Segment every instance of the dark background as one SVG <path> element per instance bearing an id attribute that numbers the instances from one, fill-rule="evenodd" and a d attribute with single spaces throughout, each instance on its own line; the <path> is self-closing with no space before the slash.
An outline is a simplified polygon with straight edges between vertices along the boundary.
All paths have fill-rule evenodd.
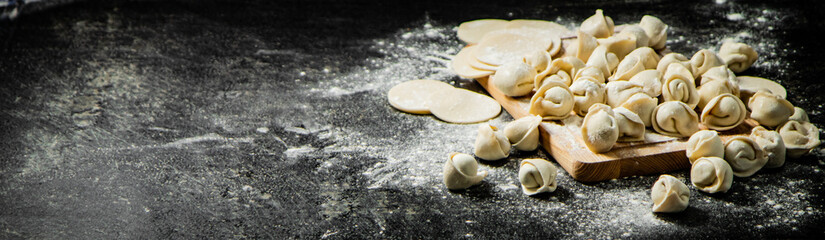
<path id="1" fill-rule="evenodd" d="M 649 188 L 658 176 L 638 176 L 597 183 L 579 183 L 560 169 L 557 192 L 528 198 L 518 189 L 517 166 L 519 158 L 546 157 L 545 152 L 512 153 L 510 160 L 480 164 L 492 173 L 481 185 L 462 192 L 448 192 L 441 183 L 441 166 L 450 152 L 471 152 L 476 125 L 445 124 L 430 116 L 405 114 L 389 107 L 384 95 L 391 86 L 410 79 L 430 78 L 482 92 L 477 84 L 449 73 L 438 59 L 455 53 L 464 45 L 455 38 L 455 27 L 461 22 L 481 18 L 531 18 L 553 20 L 572 28 L 600 8 L 618 24 L 635 22 L 646 14 L 655 15 L 671 26 L 668 47 L 688 56 L 702 48 L 717 48 L 727 36 L 751 44 L 761 55 L 755 66 L 742 74 L 775 79 L 787 87 L 789 101 L 807 110 L 812 122 L 822 129 L 825 52 L 820 34 L 825 30 L 822 1 L 579 1 L 145 1 L 42 1 L 23 5 L 16 20 L 0 19 L 0 214 L 0 238 L 460 238 L 646 238 L 650 237 L 713 238 L 720 235 L 731 238 L 820 237 L 824 235 L 825 152 L 820 148 L 800 159 L 789 159 L 783 168 L 764 170 L 749 178 L 736 178 L 729 193 L 708 195 L 691 188 L 690 208 L 679 214 L 651 214 Z M 513 118 L 504 113 L 490 123 L 501 126 Z M 686 170 L 670 173 L 689 183 Z"/>

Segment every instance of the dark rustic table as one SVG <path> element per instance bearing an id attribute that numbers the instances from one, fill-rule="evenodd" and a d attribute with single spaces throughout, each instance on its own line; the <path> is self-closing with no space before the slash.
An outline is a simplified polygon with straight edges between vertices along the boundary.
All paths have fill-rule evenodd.
<path id="1" fill-rule="evenodd" d="M 457 77 L 445 65 L 445 59 L 463 47 L 454 35 L 458 23 L 479 18 L 531 18 L 552 20 L 572 28 L 600 8 L 618 24 L 636 22 L 645 14 L 655 15 L 671 26 L 668 43 L 672 50 L 689 56 L 701 48 L 717 48 L 725 38 L 752 44 L 761 56 L 754 66 L 743 74 L 773 78 L 787 87 L 790 102 L 807 110 L 816 126 L 823 128 L 825 52 L 821 35 L 825 28 L 821 1 L 591 1 L 485 1 L 462 3 L 447 1 L 74 1 L 26 2 L 11 21 L 12 4 L 4 5 L 0 28 L 0 208 L 0 238 L 108 239 L 113 238 L 537 238 L 718 238 L 812 238 L 824 236 L 825 151 L 818 147 L 810 156 L 788 160 L 783 168 L 763 170 L 749 178 L 736 178 L 729 193 L 708 195 L 691 188 L 690 208 L 679 214 L 652 214 L 648 190 L 658 176 L 637 176 L 597 183 L 580 183 L 559 169 L 559 190 L 536 197 L 524 196 L 518 187 L 517 164 L 521 158 L 546 157 L 546 152 L 513 152 L 509 160 L 480 164 L 491 173 L 481 185 L 459 192 L 446 191 L 441 182 L 441 166 L 450 152 L 472 152 L 476 125 L 447 124 L 427 115 L 410 115 L 392 109 L 386 101 L 385 91 L 404 80 L 428 78 L 483 92 L 474 81 Z M 513 118 L 504 112 L 490 123 L 501 126 Z M 688 170 L 671 173 L 688 183 Z"/>

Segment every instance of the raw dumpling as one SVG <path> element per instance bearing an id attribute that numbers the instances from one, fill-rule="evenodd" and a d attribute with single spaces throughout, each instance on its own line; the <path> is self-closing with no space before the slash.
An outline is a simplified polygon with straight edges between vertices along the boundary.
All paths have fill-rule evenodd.
<path id="1" fill-rule="evenodd" d="M 567 86 L 562 83 L 554 81 L 548 81 L 531 97 L 530 105 L 528 112 L 533 115 L 537 115 L 546 120 L 556 120 L 568 117 L 573 108 L 574 104 L 573 94 Z"/>
<path id="2" fill-rule="evenodd" d="M 749 137 L 741 136 L 736 136 L 731 138 L 726 142 L 724 159 L 731 165 L 734 175 L 738 177 L 749 177 L 762 168 L 767 162 L 767 158 L 764 152 L 756 142 Z"/>
<path id="3" fill-rule="evenodd" d="M 477 43 L 481 40 L 483 36 L 490 32 L 501 29 L 505 28 L 509 21 L 500 19 L 480 19 L 461 23 L 458 28 L 457 34 L 458 38 L 468 44 L 473 44 Z"/>
<path id="4" fill-rule="evenodd" d="M 646 127 L 651 127 L 651 117 L 654 110 L 658 104 L 658 100 L 644 93 L 636 93 L 629 98 L 623 103 L 619 106 L 629 110 L 637 114 L 641 118 L 644 123 Z"/>
<path id="5" fill-rule="evenodd" d="M 691 71 L 693 75 L 697 77 L 702 75 L 711 68 L 723 65 L 725 65 L 724 61 L 716 54 L 711 51 L 706 49 L 702 49 L 695 53 L 690 60 L 691 67 Z"/>
<path id="6" fill-rule="evenodd" d="M 621 80 L 626 81 L 633 77 L 635 75 L 645 70 L 645 68 L 643 64 L 639 58 L 634 56 L 627 56 L 620 62 L 614 74 L 607 79 L 610 81 L 617 81 Z"/>
<path id="7" fill-rule="evenodd" d="M 559 75 L 559 79 L 562 79 L 566 86 L 569 86 L 572 82 L 572 77 L 577 71 L 585 66 L 584 62 L 577 58 L 573 57 L 564 57 L 562 58 L 554 59 L 550 64 L 546 70 L 540 73 L 535 77 L 534 82 L 536 89 L 540 88 L 545 80 L 550 77 L 544 78 L 547 76 Z"/>
<path id="8" fill-rule="evenodd" d="M 586 65 L 583 68 L 579 69 L 577 73 L 575 74 L 574 81 L 578 81 L 579 79 L 585 77 L 589 77 L 593 79 L 587 79 L 597 83 L 604 84 L 606 79 L 605 76 L 601 70 L 598 67 Z"/>
<path id="9" fill-rule="evenodd" d="M 680 101 L 685 103 L 692 109 L 698 106 L 699 98 L 694 79 L 689 70 L 680 64 L 674 63 L 669 65 L 663 75 L 662 94 L 662 99 L 665 101 Z"/>
<path id="10" fill-rule="evenodd" d="M 668 25 L 664 24 L 661 20 L 653 16 L 648 15 L 644 15 L 639 22 L 639 26 L 644 30 L 648 37 L 649 41 L 648 46 L 654 49 L 659 50 L 664 49 L 666 45 Z"/>
<path id="11" fill-rule="evenodd" d="M 541 117 L 532 115 L 528 115 L 517 120 L 511 122 L 506 125 L 504 129 L 504 134 L 513 146 L 515 149 L 523 151 L 532 151 L 537 148 L 539 141 L 539 125 L 542 121 Z"/>
<path id="12" fill-rule="evenodd" d="M 589 58 L 593 51 L 598 45 L 596 38 L 589 34 L 585 32 L 581 31 L 577 31 L 577 38 L 571 45 L 570 52 L 574 54 L 572 55 L 584 62 L 587 62 L 588 58 Z"/>
<path id="13" fill-rule="evenodd" d="M 570 89 L 574 99 L 574 105 L 573 109 L 577 115 L 584 116 L 586 115 L 588 110 L 593 104 L 605 102 L 605 89 L 604 84 L 597 83 L 596 80 L 591 77 L 582 77 L 577 81 L 573 82 Z"/>
<path id="14" fill-rule="evenodd" d="M 739 91 L 738 86 L 734 83 L 727 80 L 713 80 L 709 82 L 706 82 L 702 85 L 697 88 L 697 92 L 699 95 L 699 101 L 697 105 L 699 109 L 704 109 L 707 104 L 714 98 L 723 94 L 730 94 L 739 99 Z"/>
<path id="15" fill-rule="evenodd" d="M 671 52 L 672 53 L 665 54 L 659 61 L 656 67 L 656 68 L 659 72 L 664 73 L 667 69 L 668 66 L 672 63 L 678 63 L 682 65 L 687 69 L 690 70 L 691 66 L 690 64 L 690 60 L 683 55 L 679 53 Z"/>
<path id="16" fill-rule="evenodd" d="M 730 82 L 732 84 L 736 85 L 737 92 L 738 92 L 739 81 L 734 73 L 724 65 L 719 66 L 708 69 L 705 73 L 701 75 L 700 80 L 698 84 L 700 86 L 715 80 L 726 81 Z M 736 92 L 734 95 L 738 95 Z"/>
<path id="17" fill-rule="evenodd" d="M 390 89 L 387 94 L 388 101 L 392 107 L 405 112 L 416 114 L 430 114 L 430 96 L 440 89 L 454 89 L 451 85 L 440 81 L 432 80 L 422 79 L 420 80 L 413 80 L 404 82 L 397 85 Z"/>
<path id="18" fill-rule="evenodd" d="M 522 61 L 511 61 L 513 62 L 508 62 L 500 66 L 491 79 L 491 83 L 504 94 L 513 97 L 528 95 L 533 89 L 533 84 L 536 73 L 535 69 L 530 65 Z"/>
<path id="19" fill-rule="evenodd" d="M 678 137 L 688 137 L 698 131 L 698 117 L 693 108 L 680 101 L 666 101 L 655 108 L 652 114 L 651 119 L 652 125 L 655 131 L 664 135 Z"/>
<path id="20" fill-rule="evenodd" d="M 643 28 L 636 24 L 631 25 L 627 25 L 616 35 L 624 35 L 631 36 L 636 44 L 636 48 L 649 47 L 649 38 L 647 34 Z"/>
<path id="21" fill-rule="evenodd" d="M 619 59 L 615 53 L 609 52 L 605 46 L 600 45 L 594 49 L 594 50 L 585 65 L 598 67 L 602 72 L 604 76 L 611 76 L 611 74 L 619 64 Z"/>
<path id="22" fill-rule="evenodd" d="M 692 165 L 696 160 L 705 157 L 714 157 L 723 158 L 725 151 L 724 144 L 716 131 L 712 130 L 702 130 L 693 134 L 688 140 L 686 144 L 686 154 Z"/>
<path id="23" fill-rule="evenodd" d="M 779 134 L 781 135 L 786 148 L 786 156 L 792 158 L 798 158 L 806 154 L 816 147 L 820 144 L 819 135 L 819 129 L 809 122 L 801 122 L 793 120 L 790 120 L 778 129 Z"/>
<path id="24" fill-rule="evenodd" d="M 618 123 L 610 106 L 603 104 L 594 104 L 588 111 L 587 115 L 584 118 L 581 129 L 582 133 L 582 138 L 589 150 L 595 153 L 603 153 L 609 151 L 617 141 L 619 136 L 619 128 Z"/>
<path id="25" fill-rule="evenodd" d="M 535 71 L 537 73 L 544 71 L 548 66 L 551 60 L 551 57 L 549 53 L 545 51 L 536 51 L 523 58 L 524 62 L 531 66 Z"/>
<path id="26" fill-rule="evenodd" d="M 759 77 L 747 76 L 736 76 L 740 92 L 740 98 L 744 101 L 742 102 L 748 103 L 750 98 L 754 95 L 760 90 L 769 92 L 783 98 L 787 98 L 787 90 L 783 86 L 776 82 L 772 80 Z"/>
<path id="27" fill-rule="evenodd" d="M 483 122 L 482 124 L 479 124 L 478 133 L 474 145 L 474 154 L 479 158 L 490 161 L 502 159 L 508 157 L 511 146 L 509 141 L 505 135 L 495 127 Z"/>
<path id="28" fill-rule="evenodd" d="M 644 93 L 645 93 L 652 97 L 657 97 L 661 95 L 662 87 L 662 74 L 658 70 L 652 69 L 648 69 L 635 74 L 629 81 L 637 84 L 642 85 Z"/>
<path id="29" fill-rule="evenodd" d="M 613 109 L 614 115 L 615 118 L 619 127 L 619 136 L 617 141 L 622 142 L 640 141 L 644 140 L 645 128 L 644 122 L 642 120 L 637 114 L 625 108 L 619 107 Z"/>
<path id="30" fill-rule="evenodd" d="M 769 130 L 761 126 L 756 126 L 751 130 L 750 136 L 759 146 L 765 153 L 768 160 L 764 167 L 767 168 L 776 168 L 784 165 L 786 154 L 786 148 L 782 136 L 778 132 Z"/>
<path id="31" fill-rule="evenodd" d="M 494 73 L 494 70 L 480 69 L 476 68 L 472 66 L 471 62 L 478 62 L 475 58 L 473 54 L 477 47 L 477 45 L 471 45 L 464 48 L 457 53 L 453 58 L 450 63 L 450 67 L 456 72 L 456 74 L 463 78 L 472 79 L 484 77 L 488 76 Z"/>
<path id="32" fill-rule="evenodd" d="M 543 159 L 523 159 L 520 165 L 519 172 L 519 179 L 523 193 L 527 195 L 535 195 L 544 192 L 552 192 L 556 190 L 557 186 L 556 178 L 557 174 L 556 167 L 548 161 Z"/>
<path id="33" fill-rule="evenodd" d="M 797 107 L 794 107 L 794 113 L 790 116 L 788 120 L 792 120 L 800 122 L 809 122 L 809 118 L 805 110 L 801 108 Z"/>
<path id="34" fill-rule="evenodd" d="M 488 96 L 464 89 L 456 88 L 448 88 L 435 91 L 429 97 L 429 108 L 432 114 L 443 121 L 454 123 L 471 123 L 485 121 L 498 115 L 501 111 L 501 107 L 497 101 Z"/>
<path id="35" fill-rule="evenodd" d="M 758 57 L 758 53 L 750 46 L 746 44 L 728 41 L 723 43 L 719 51 L 719 57 L 723 60 L 727 67 L 737 73 L 742 72 L 747 69 L 755 62 Z"/>
<path id="36" fill-rule="evenodd" d="M 709 193 L 726 192 L 730 189 L 733 181 L 733 174 L 731 166 L 723 159 L 718 157 L 703 157 L 696 160 L 691 166 L 690 177 L 692 183 L 698 190 Z"/>
<path id="37" fill-rule="evenodd" d="M 794 106 L 787 100 L 769 92 L 761 90 L 749 98 L 748 107 L 752 110 L 750 117 L 757 121 L 763 126 L 774 128 L 788 120 L 788 118 L 794 113 Z"/>
<path id="38" fill-rule="evenodd" d="M 739 98 L 729 93 L 725 93 L 717 96 L 710 100 L 703 110 L 700 117 L 701 123 L 705 125 L 707 128 L 722 131 L 731 129 L 743 123 L 748 114 L 746 107 Z"/>
<path id="39" fill-rule="evenodd" d="M 658 213 L 679 212 L 683 211 L 688 207 L 690 195 L 690 191 L 685 183 L 670 175 L 661 175 L 657 181 L 654 184 L 651 190 L 651 199 L 653 203 L 652 211 Z"/>
<path id="40" fill-rule="evenodd" d="M 451 153 L 443 168 L 443 181 L 449 190 L 459 190 L 468 188 L 474 185 L 479 184 L 488 173 L 485 171 L 478 172 L 478 163 L 473 156 L 462 153 Z"/>
<path id="41" fill-rule="evenodd" d="M 637 93 L 644 93 L 644 89 L 643 86 L 638 84 L 638 83 L 626 81 L 615 81 L 611 82 L 608 82 L 605 87 L 606 95 L 606 103 L 612 107 L 618 107 L 633 95 Z"/>
<path id="42" fill-rule="evenodd" d="M 584 32 L 589 34 L 597 38 L 606 38 L 614 34 L 614 22 L 610 17 L 604 16 L 602 9 L 597 9 L 595 14 L 588 18 L 582 22 L 579 29 Z"/>
<path id="43" fill-rule="evenodd" d="M 615 53 L 619 60 L 621 60 L 628 54 L 636 48 L 636 44 L 634 39 L 632 36 L 624 35 L 614 35 L 607 38 L 597 38 L 597 42 L 599 43 L 599 46 L 605 46 L 608 52 Z"/>
<path id="44" fill-rule="evenodd" d="M 644 67 L 646 69 L 656 69 L 658 64 L 660 60 L 660 56 L 653 49 L 649 47 L 642 47 L 635 49 L 625 57 L 632 56 L 637 57 Z"/>

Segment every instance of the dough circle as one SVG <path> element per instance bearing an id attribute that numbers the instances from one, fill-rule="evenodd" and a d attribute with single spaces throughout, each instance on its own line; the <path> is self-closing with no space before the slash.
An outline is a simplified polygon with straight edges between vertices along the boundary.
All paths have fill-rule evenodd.
<path id="1" fill-rule="evenodd" d="M 454 57 L 450 63 L 450 67 L 456 72 L 456 74 L 464 78 L 471 79 L 479 78 L 489 76 L 495 72 L 492 70 L 475 68 L 472 64 L 476 60 L 473 54 L 477 47 L 477 45 L 472 45 L 466 47 L 459 51 Z"/>
<path id="2" fill-rule="evenodd" d="M 454 88 L 450 85 L 441 81 L 422 79 L 403 82 L 393 87 L 388 91 L 387 96 L 389 102 L 392 107 L 405 112 L 416 114 L 429 114 L 429 99 L 431 94 L 443 89 L 452 89 Z"/>
<path id="3" fill-rule="evenodd" d="M 434 116 L 444 121 L 454 123 L 473 123 L 487 120 L 497 116 L 501 111 L 501 106 L 491 97 L 468 90 L 457 88 L 441 89 L 433 93 L 430 97 L 429 104 L 430 110 Z"/>
<path id="4" fill-rule="evenodd" d="M 457 37 L 461 40 L 469 44 L 474 44 L 479 42 L 487 33 L 504 28 L 511 22 L 506 20 L 500 19 L 479 19 L 475 20 L 461 23 L 458 28 L 457 33 Z"/>

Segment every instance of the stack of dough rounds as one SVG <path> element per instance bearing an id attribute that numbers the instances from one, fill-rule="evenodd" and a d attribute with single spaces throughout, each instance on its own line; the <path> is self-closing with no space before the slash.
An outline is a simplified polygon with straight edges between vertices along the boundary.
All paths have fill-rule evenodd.
<path id="1" fill-rule="evenodd" d="M 458 190 L 465 189 L 480 183 L 487 174 L 487 171 L 478 172 L 478 164 L 474 157 L 467 154 L 459 153 L 451 153 L 443 168 L 443 181 L 449 190 Z"/>
<path id="2" fill-rule="evenodd" d="M 539 139 L 539 125 L 542 121 L 542 117 L 530 115 L 508 123 L 503 130 L 505 135 L 515 149 L 523 151 L 533 151 L 538 147 Z"/>
<path id="3" fill-rule="evenodd" d="M 690 136 L 699 130 L 698 125 L 699 120 L 697 115 L 692 108 L 683 102 L 679 101 L 667 101 L 657 106 L 652 113 L 651 120 L 652 125 L 655 131 L 666 136 L 681 137 L 686 137 Z"/>
<path id="4" fill-rule="evenodd" d="M 731 138 L 726 142 L 724 158 L 732 167 L 734 175 L 738 177 L 749 177 L 762 168 L 767 162 L 767 157 L 762 149 L 752 138 L 744 136 L 736 136 Z"/>
<path id="5" fill-rule="evenodd" d="M 619 126 L 614 113 L 610 106 L 603 104 L 594 104 L 588 111 L 587 115 L 584 118 L 581 128 L 582 138 L 589 150 L 596 153 L 603 153 L 609 151 L 617 141 L 620 133 Z"/>
<path id="6" fill-rule="evenodd" d="M 475 20 L 461 23 L 458 28 L 457 34 L 458 38 L 466 43 L 471 44 L 475 44 L 479 42 L 487 33 L 505 28 L 510 21 L 499 19 L 479 19 Z"/>
<path id="7" fill-rule="evenodd" d="M 484 69 L 480 69 L 473 66 L 474 65 L 484 65 L 474 58 L 474 51 L 479 47 L 476 45 L 471 45 L 466 47 L 459 51 L 459 53 L 455 55 L 450 63 L 450 67 L 461 77 L 471 79 L 480 78 L 488 76 L 495 72 L 492 70 Z"/>
<path id="8" fill-rule="evenodd" d="M 557 171 L 555 166 L 547 160 L 541 159 L 525 159 L 520 163 L 519 174 L 519 179 L 523 193 L 527 195 L 534 195 L 545 192 L 552 192 L 556 190 L 557 186 L 556 179 Z"/>
<path id="9" fill-rule="evenodd" d="M 751 131 L 750 136 L 759 146 L 765 153 L 767 158 L 767 162 L 764 167 L 767 168 L 776 168 L 784 165 L 786 154 L 786 148 L 782 136 L 778 132 L 769 130 L 761 126 L 756 126 Z"/>
<path id="10" fill-rule="evenodd" d="M 724 159 L 717 157 L 703 157 L 698 159 L 691 165 L 690 176 L 692 184 L 701 191 L 709 193 L 726 192 L 729 190 L 732 185 L 733 179 L 733 172 L 731 167 Z"/>
<path id="11" fill-rule="evenodd" d="M 691 164 L 694 164 L 697 159 L 705 157 L 713 157 L 724 158 L 725 150 L 724 144 L 716 131 L 710 130 L 702 130 L 691 135 L 686 144 L 686 155 Z"/>
<path id="12" fill-rule="evenodd" d="M 486 123 L 479 124 L 478 131 L 474 146 L 474 154 L 479 158 L 490 161 L 502 159 L 508 157 L 511 146 L 510 142 L 502 131 L 497 131 L 499 129 Z"/>
<path id="13" fill-rule="evenodd" d="M 683 211 L 688 207 L 690 195 L 690 191 L 684 182 L 670 175 L 661 175 L 657 181 L 656 181 L 651 189 L 651 200 L 653 201 L 652 212 L 662 213 L 679 212 Z"/>

